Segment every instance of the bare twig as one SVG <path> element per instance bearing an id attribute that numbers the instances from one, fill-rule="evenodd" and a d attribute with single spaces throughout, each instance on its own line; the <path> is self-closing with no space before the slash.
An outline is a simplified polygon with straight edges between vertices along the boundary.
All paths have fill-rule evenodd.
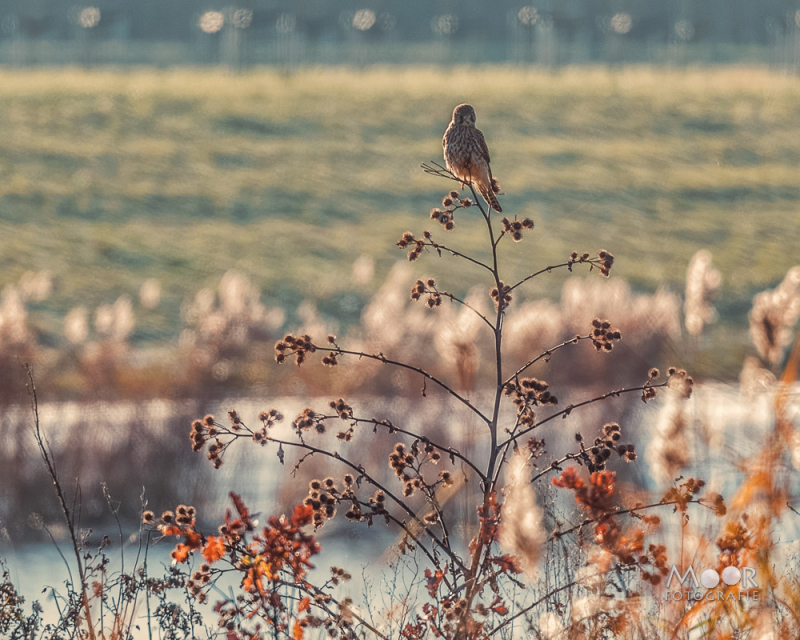
<path id="1" fill-rule="evenodd" d="M 541 359 L 546 359 L 550 357 L 552 353 L 566 346 L 577 343 L 582 340 L 590 339 L 592 335 L 580 336 L 576 336 L 557 345 L 547 350 L 529 361 L 505 380 L 504 385 L 514 380 L 523 373 L 530 367 Z"/>
<path id="2" fill-rule="evenodd" d="M 366 480 L 378 489 L 382 491 L 414 520 L 449 558 L 463 567 L 462 562 L 444 542 L 423 522 L 416 515 L 404 501 L 400 499 L 377 480 L 366 472 L 363 465 L 359 465 L 343 457 L 337 452 L 330 452 L 306 443 L 280 439 L 268 436 L 266 440 L 283 445 L 304 449 L 311 452 L 337 460 L 357 472 Z M 395 519 L 396 524 L 402 524 L 399 520 Z M 431 559 L 436 560 L 428 554 Z M 407 528 L 403 526 L 407 533 Z M 423 550 L 424 546 L 420 545 Z"/>
<path id="3" fill-rule="evenodd" d="M 546 423 L 560 416 L 566 417 L 575 409 L 600 401 L 613 397 L 618 397 L 624 394 L 638 391 L 641 392 L 648 388 L 657 388 L 667 386 L 668 382 L 657 384 L 646 384 L 641 386 L 628 388 L 621 388 L 582 402 L 568 405 L 565 409 L 549 416 L 515 435 L 511 436 L 499 445 L 500 447 L 524 435 Z"/>
<path id="4" fill-rule="evenodd" d="M 27 362 L 23 365 L 28 378 L 28 388 L 34 421 L 34 436 L 41 455 L 54 486 L 59 503 L 68 528 L 79 574 L 81 599 L 86 619 L 88 638 L 92 640 L 96 638 L 89 603 L 88 591 L 83 561 L 81 555 L 81 547 L 65 497 L 51 455 L 48 451 L 41 428 L 37 395 L 32 367 Z"/>
<path id="5" fill-rule="evenodd" d="M 672 500 L 674 501 L 662 501 L 645 505 L 624 509 L 609 512 L 599 517 L 585 519 L 581 523 L 563 531 L 555 531 L 550 535 L 550 539 L 557 539 L 575 532 L 591 524 L 596 523 L 604 519 L 621 515 L 630 514 L 649 509 L 679 504 L 684 501 Z M 702 499 L 691 499 L 685 502 L 685 504 L 698 504 L 710 508 Z"/>
<path id="6" fill-rule="evenodd" d="M 488 417 L 463 396 L 457 392 L 444 382 L 419 367 L 385 357 L 382 353 L 376 354 L 371 354 L 364 352 L 350 350 L 337 347 L 329 347 L 317 345 L 313 345 L 317 350 L 340 354 L 358 356 L 356 357 L 370 359 L 409 370 L 419 373 L 443 389 L 452 396 L 469 408 L 477 415 L 488 424 L 490 421 Z"/>
<path id="7" fill-rule="evenodd" d="M 441 250 L 449 253 L 455 257 L 458 257 L 468 261 L 492 273 L 492 267 L 483 262 L 435 241 L 431 239 L 423 244 L 437 250 L 437 251 Z"/>
<path id="8" fill-rule="evenodd" d="M 533 273 L 527 276 L 510 287 L 512 291 L 526 282 L 542 274 L 551 272 L 555 269 L 566 267 L 572 268 L 571 267 L 576 264 L 587 264 L 595 266 L 599 266 L 602 262 L 598 259 L 590 259 L 586 260 L 578 260 L 572 261 L 572 260 L 562 263 L 548 266 Z"/>

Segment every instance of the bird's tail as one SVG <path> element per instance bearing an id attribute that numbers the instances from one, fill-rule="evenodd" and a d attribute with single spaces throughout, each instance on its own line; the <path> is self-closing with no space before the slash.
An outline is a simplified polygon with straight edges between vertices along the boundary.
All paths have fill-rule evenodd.
<path id="1" fill-rule="evenodd" d="M 501 213 L 502 209 L 499 203 L 491 185 L 480 184 L 480 192 L 483 197 L 486 201 L 496 212 Z"/>

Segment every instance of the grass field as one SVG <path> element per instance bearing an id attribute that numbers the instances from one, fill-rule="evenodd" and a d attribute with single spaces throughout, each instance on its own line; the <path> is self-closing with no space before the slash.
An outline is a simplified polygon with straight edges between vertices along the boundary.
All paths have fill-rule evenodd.
<path id="1" fill-rule="evenodd" d="M 535 218 L 534 238 L 515 247 L 510 268 L 517 273 L 560 260 L 572 250 L 610 249 L 617 257 L 616 273 L 643 291 L 666 285 L 680 292 L 688 259 L 700 248 L 710 248 L 725 280 L 719 306 L 725 324 L 743 328 L 752 293 L 776 282 L 800 257 L 800 79 L 763 70 L 727 68 L 709 70 L 569 69 L 555 73 L 507 68 L 437 69 L 400 67 L 364 70 L 312 69 L 286 75 L 268 69 L 234 77 L 217 70 L 57 71 L 0 71 L 0 285 L 15 281 L 27 269 L 50 269 L 56 276 L 53 296 L 36 310 L 37 325 L 57 342 L 65 312 L 77 303 L 92 307 L 135 292 L 145 278 L 158 277 L 165 293 L 162 307 L 137 320 L 136 340 L 145 343 L 176 336 L 180 301 L 236 266 L 266 291 L 266 302 L 292 309 L 301 299 L 313 298 L 327 316 L 353 321 L 369 294 L 352 282 L 351 265 L 360 254 L 375 257 L 378 278 L 403 254 L 392 245 L 404 230 L 423 231 L 427 212 L 450 186 L 423 174 L 418 163 L 441 157 L 440 138 L 455 104 L 471 101 L 492 151 L 493 166 L 506 193 L 501 202 L 508 213 Z M 451 241 L 466 247 L 478 244 L 479 229 L 462 217 Z M 448 284 L 464 275 L 446 260 L 435 267 Z M 544 282 L 531 295 L 559 293 Z"/>

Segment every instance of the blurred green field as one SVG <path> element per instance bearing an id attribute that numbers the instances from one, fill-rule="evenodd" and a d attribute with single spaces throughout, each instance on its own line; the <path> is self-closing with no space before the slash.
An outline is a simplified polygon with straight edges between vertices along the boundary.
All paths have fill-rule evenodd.
<path id="1" fill-rule="evenodd" d="M 563 259 L 571 250 L 610 249 L 617 257 L 615 272 L 643 291 L 665 285 L 681 292 L 688 259 L 700 248 L 710 248 L 725 280 L 719 307 L 724 325 L 743 328 L 752 293 L 779 280 L 800 257 L 800 79 L 762 69 L 726 68 L 698 70 L 568 68 L 554 73 L 505 67 L 455 68 L 390 67 L 369 70 L 309 69 L 288 75 L 265 69 L 236 76 L 210 69 L 108 71 L 0 70 L 0 286 L 15 281 L 28 269 L 50 269 L 56 277 L 53 295 L 37 309 L 37 324 L 58 343 L 65 311 L 78 304 L 92 308 L 125 293 L 134 295 L 145 278 L 159 278 L 165 295 L 161 308 L 137 320 L 136 340 L 145 343 L 177 336 L 179 303 L 202 286 L 214 286 L 226 270 L 238 267 L 266 292 L 265 302 L 293 309 L 301 299 L 314 299 L 324 314 L 345 323 L 354 320 L 370 293 L 352 282 L 352 264 L 361 254 L 375 257 L 378 278 L 403 254 L 392 245 L 403 231 L 432 228 L 426 214 L 450 186 L 421 172 L 419 162 L 441 158 L 441 137 L 454 105 L 467 100 L 475 106 L 506 195 L 501 200 L 508 214 L 533 217 L 537 229 L 508 252 L 506 267 L 516 274 Z M 439 273 L 451 291 L 467 283 L 462 264 L 423 262 L 420 272 Z M 461 216 L 449 242 L 462 247 L 480 246 L 480 227 Z M 561 275 L 532 288 L 530 295 L 559 295 Z"/>

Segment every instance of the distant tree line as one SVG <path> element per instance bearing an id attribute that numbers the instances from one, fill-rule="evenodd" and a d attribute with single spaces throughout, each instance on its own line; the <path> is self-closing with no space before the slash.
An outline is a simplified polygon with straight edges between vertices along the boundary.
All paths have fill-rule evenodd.
<path id="1" fill-rule="evenodd" d="M 709 46 L 708 59 L 722 58 L 725 45 L 793 48 L 796 33 L 800 28 L 800 2 L 793 0 L 519 0 L 265 0 L 202 2 L 195 0 L 81 0 L 77 3 L 65 0 L 0 0 L 0 53 L 15 43 L 38 41 L 123 42 L 129 43 L 172 42 L 201 48 L 186 55 L 239 64 L 269 60 L 246 52 L 279 42 L 296 41 L 305 46 L 361 43 L 365 45 L 385 43 L 437 43 L 459 47 L 495 45 L 476 55 L 488 59 L 519 58 L 555 63 L 562 61 L 647 57 L 648 46 Z M 296 56 L 313 58 L 315 54 L 301 49 Z M 563 52 L 578 46 L 580 52 L 565 56 Z"/>

